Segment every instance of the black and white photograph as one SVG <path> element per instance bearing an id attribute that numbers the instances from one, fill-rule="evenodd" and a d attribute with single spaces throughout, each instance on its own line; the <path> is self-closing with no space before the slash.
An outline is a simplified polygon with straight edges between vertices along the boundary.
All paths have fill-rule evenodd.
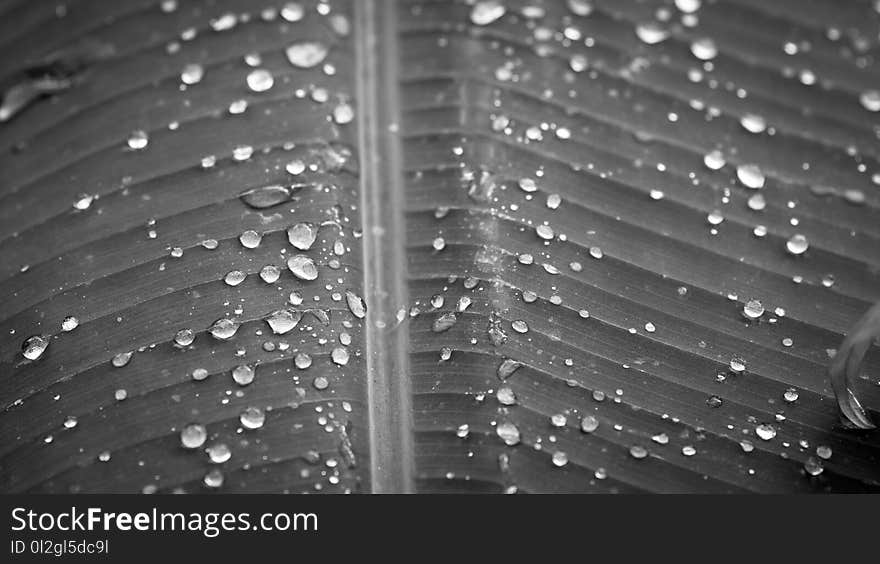
<path id="1" fill-rule="evenodd" d="M 91 499 L 87 494 L 196 494 L 201 503 L 230 494 L 622 494 L 861 494 L 880 492 L 880 72 L 880 0 L 0 0 L 0 492 L 16 500 Z M 13 531 L 49 529 L 23 509 L 11 516 Z M 309 528 L 309 518 L 289 515 L 280 521 Z"/>

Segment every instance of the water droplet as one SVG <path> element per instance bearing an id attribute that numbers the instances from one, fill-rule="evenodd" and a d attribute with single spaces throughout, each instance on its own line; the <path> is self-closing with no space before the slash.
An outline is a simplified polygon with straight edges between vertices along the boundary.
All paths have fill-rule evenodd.
<path id="1" fill-rule="evenodd" d="M 496 430 L 497 434 L 507 446 L 516 446 L 520 441 L 520 433 L 517 427 L 513 423 L 505 422 L 497 425 Z"/>
<path id="2" fill-rule="evenodd" d="M 651 45 L 659 43 L 667 39 L 670 35 L 669 31 L 660 26 L 656 21 L 637 24 L 635 31 L 638 38 L 645 44 Z"/>
<path id="3" fill-rule="evenodd" d="M 185 426 L 180 433 L 180 439 L 183 447 L 189 449 L 196 449 L 201 447 L 207 439 L 207 430 L 203 425 L 193 423 Z"/>
<path id="4" fill-rule="evenodd" d="M 514 391 L 510 387 L 502 386 L 497 390 L 496 397 L 499 402 L 503 405 L 508 406 L 515 405 L 517 401 Z"/>
<path id="5" fill-rule="evenodd" d="M 557 467 L 561 467 L 565 466 L 568 462 L 568 458 L 566 453 L 562 451 L 555 451 L 552 456 L 552 463 Z"/>
<path id="6" fill-rule="evenodd" d="M 516 320 L 511 323 L 512 328 L 515 332 L 523 334 L 528 332 L 529 328 L 526 322 L 522 320 Z"/>
<path id="7" fill-rule="evenodd" d="M 285 51 L 287 58 L 291 65 L 300 68 L 312 68 L 324 61 L 328 54 L 329 50 L 325 45 L 319 42 L 298 42 L 289 46 Z"/>
<path id="8" fill-rule="evenodd" d="M 764 187 L 765 181 L 765 176 L 760 167 L 755 164 L 742 164 L 737 167 L 737 177 L 742 184 L 747 187 L 753 189 L 760 189 Z"/>
<path id="9" fill-rule="evenodd" d="M 77 417 L 73 416 L 68 416 L 63 423 L 64 428 L 67 429 L 72 429 L 76 427 L 78 423 Z"/>
<path id="10" fill-rule="evenodd" d="M 486 26 L 496 21 L 506 13 L 506 8 L 502 3 L 496 0 L 484 0 L 476 2 L 471 11 L 470 18 L 473 24 L 480 26 Z"/>
<path id="11" fill-rule="evenodd" d="M 257 248 L 260 244 L 262 239 L 262 235 L 254 230 L 246 230 L 240 235 L 239 240 L 242 245 L 246 248 L 251 249 Z"/>
<path id="12" fill-rule="evenodd" d="M 331 353 L 331 357 L 334 363 L 338 365 L 343 366 L 347 365 L 349 359 L 349 355 L 348 350 L 344 347 L 338 346 L 333 349 Z"/>
<path id="13" fill-rule="evenodd" d="M 306 353 L 298 353 L 294 359 L 294 363 L 297 368 L 301 370 L 304 370 L 308 368 L 312 365 L 312 360 L 310 356 Z"/>
<path id="14" fill-rule="evenodd" d="M 133 352 L 130 351 L 117 354 L 112 358 L 111 363 L 113 366 L 118 368 L 123 367 L 128 364 L 132 356 Z"/>
<path id="15" fill-rule="evenodd" d="M 82 193 L 77 195 L 75 199 L 73 204 L 73 208 L 79 211 L 83 211 L 88 209 L 92 204 L 96 196 L 91 194 Z"/>
<path id="16" fill-rule="evenodd" d="M 211 462 L 217 464 L 221 464 L 227 461 L 231 458 L 231 451 L 225 443 L 217 443 L 210 446 L 206 449 L 208 455 Z"/>
<path id="17" fill-rule="evenodd" d="M 633 458 L 640 459 L 647 457 L 648 453 L 647 449 L 644 447 L 639 445 L 635 445 L 630 448 L 630 454 Z"/>
<path id="18" fill-rule="evenodd" d="M 689 457 L 695 455 L 697 451 L 696 450 L 693 446 L 684 446 L 682 449 L 682 454 Z"/>
<path id="19" fill-rule="evenodd" d="M 291 194 L 289 189 L 280 185 L 269 185 L 248 190 L 240 194 L 239 197 L 245 204 L 254 209 L 263 209 L 273 207 L 289 200 Z"/>
<path id="20" fill-rule="evenodd" d="M 216 339 L 221 340 L 229 340 L 235 335 L 240 325 L 239 323 L 228 318 L 221 318 L 214 322 L 209 329 L 210 334 Z"/>
<path id="21" fill-rule="evenodd" d="M 356 317 L 360 319 L 364 319 L 366 312 L 366 306 L 362 298 L 349 290 L 346 290 L 345 294 L 348 307 L 351 313 Z"/>
<path id="22" fill-rule="evenodd" d="M 298 223 L 288 228 L 287 233 L 288 239 L 291 245 L 300 250 L 309 250 L 316 240 L 318 233 L 318 227 L 311 223 L 304 223 Z"/>
<path id="23" fill-rule="evenodd" d="M 869 111 L 874 112 L 880 112 L 880 90 L 868 90 L 860 94 L 860 101 L 862 106 Z"/>
<path id="24" fill-rule="evenodd" d="M 805 253 L 809 247 L 809 241 L 803 234 L 794 234 L 786 243 L 786 248 L 789 253 L 796 256 Z"/>
<path id="25" fill-rule="evenodd" d="M 200 367 L 193 370 L 191 376 L 194 381 L 202 381 L 206 379 L 209 375 L 208 370 Z"/>
<path id="26" fill-rule="evenodd" d="M 764 117 L 756 114 L 748 113 L 741 117 L 740 122 L 741 126 L 749 132 L 752 133 L 760 133 L 766 130 L 767 125 Z"/>
<path id="27" fill-rule="evenodd" d="M 447 312 L 437 317 L 433 323 L 432 328 L 433 332 L 438 333 L 446 331 L 452 327 L 457 322 L 457 315 L 453 312 Z"/>
<path id="28" fill-rule="evenodd" d="M 290 309 L 279 309 L 269 314 L 265 320 L 274 334 L 285 334 L 297 326 L 302 317 L 302 313 L 298 311 Z"/>
<path id="29" fill-rule="evenodd" d="M 296 255 L 289 258 L 287 262 L 288 269 L 299 279 L 309 281 L 314 280 L 318 278 L 318 270 L 313 260 L 305 255 Z"/>
<path id="30" fill-rule="evenodd" d="M 818 457 L 824 460 L 830 459 L 832 455 L 832 447 L 821 445 L 816 447 L 816 453 Z"/>
<path id="31" fill-rule="evenodd" d="M 44 352 L 49 345 L 49 341 L 48 337 L 41 335 L 36 335 L 28 338 L 23 342 L 22 349 L 22 353 L 25 358 L 29 360 L 37 360 Z"/>
<path id="32" fill-rule="evenodd" d="M 128 146 L 133 150 L 141 150 L 147 147 L 149 140 L 148 134 L 142 130 L 137 130 L 131 133 L 127 141 Z"/>
<path id="33" fill-rule="evenodd" d="M 346 102 L 344 102 L 337 105 L 333 110 L 333 119 L 336 124 L 342 125 L 350 123 L 354 118 L 355 115 L 353 106 Z"/>
<path id="34" fill-rule="evenodd" d="M 251 430 L 258 429 L 262 427 L 265 421 L 265 413 L 260 409 L 256 407 L 248 407 L 242 411 L 239 418 L 240 422 L 244 428 Z"/>
<path id="35" fill-rule="evenodd" d="M 207 472 L 203 478 L 203 482 L 205 486 L 214 489 L 219 488 L 223 485 L 224 479 L 224 475 L 220 470 L 215 468 Z"/>
<path id="36" fill-rule="evenodd" d="M 469 435 L 470 430 L 469 429 L 469 425 L 467 424 L 462 424 L 457 428 L 456 433 L 457 437 L 462 438 L 467 438 Z"/>
<path id="37" fill-rule="evenodd" d="M 658 444 L 665 445 L 669 443 L 669 436 L 665 433 L 660 433 L 652 436 L 652 441 Z"/>
<path id="38" fill-rule="evenodd" d="M 249 88 L 254 92 L 263 92 L 272 88 L 274 84 L 274 79 L 272 74 L 266 69 L 256 69 L 249 73 L 246 80 Z"/>
<path id="39" fill-rule="evenodd" d="M 804 464 L 804 470 L 811 476 L 817 476 L 823 473 L 824 469 L 821 461 L 816 459 L 813 457 L 809 457 Z"/>
<path id="40" fill-rule="evenodd" d="M 543 224 L 536 227 L 536 234 L 541 238 L 547 240 L 551 240 L 554 236 L 554 232 L 552 228 L 548 225 Z"/>
<path id="41" fill-rule="evenodd" d="M 761 317 L 764 313 L 765 309 L 760 301 L 752 299 L 748 301 L 744 306 L 743 310 L 743 314 L 747 319 L 755 320 Z"/>
<path id="42" fill-rule="evenodd" d="M 700 38 L 693 41 L 691 45 L 691 51 L 694 56 L 699 59 L 705 61 L 713 59 L 717 56 L 718 52 L 715 42 L 709 38 Z"/>
<path id="43" fill-rule="evenodd" d="M 595 416 L 591 415 L 586 415 L 581 418 L 580 425 L 581 431 L 585 433 L 592 433 L 598 428 L 599 424 L 599 420 Z"/>
<path id="44" fill-rule="evenodd" d="M 78 327 L 79 323 L 78 319 L 74 316 L 68 316 L 63 319 L 61 326 L 63 331 L 68 332 L 72 331 Z"/>
<path id="45" fill-rule="evenodd" d="M 237 286 L 243 282 L 246 278 L 246 274 L 239 270 L 234 270 L 229 272 L 228 272 L 224 278 L 224 282 L 228 285 L 233 287 Z"/>
<path id="46" fill-rule="evenodd" d="M 239 365 L 232 370 L 232 377 L 235 382 L 241 386 L 245 386 L 253 382 L 255 375 L 255 368 L 249 365 Z"/>
<path id="47" fill-rule="evenodd" d="M 500 380 L 505 380 L 511 377 L 515 371 L 519 369 L 522 365 L 521 363 L 512 359 L 504 359 L 498 367 L 497 371 L 497 375 Z"/>
<path id="48" fill-rule="evenodd" d="M 738 374 L 744 372 L 746 368 L 746 364 L 744 360 L 739 357 L 735 356 L 731 358 L 729 365 L 731 371 Z"/>
<path id="49" fill-rule="evenodd" d="M 713 408 L 717 408 L 722 407 L 723 401 L 721 397 L 713 395 L 708 398 L 706 402 L 709 407 Z"/>
<path id="50" fill-rule="evenodd" d="M 193 85 L 199 83 L 202 79 L 204 75 L 204 69 L 202 65 L 198 64 L 188 64 L 184 66 L 180 76 L 182 82 L 187 85 Z"/>
<path id="51" fill-rule="evenodd" d="M 772 439 L 776 436 L 777 432 L 774 426 L 770 424 L 764 423 L 756 426 L 756 432 L 757 436 L 763 440 L 768 441 Z"/>
<path id="52" fill-rule="evenodd" d="M 281 272 L 280 268 L 275 265 L 266 265 L 261 269 L 259 274 L 261 279 L 265 282 L 269 284 L 275 283 L 279 280 Z"/>
<path id="53" fill-rule="evenodd" d="M 750 209 L 754 211 L 761 211 L 765 209 L 766 205 L 766 201 L 762 193 L 756 193 L 751 196 L 748 200 L 747 204 Z"/>
<path id="54" fill-rule="evenodd" d="M 305 11 L 302 5 L 297 2 L 287 2 L 282 8 L 280 12 L 281 17 L 286 21 L 291 22 L 296 22 L 304 18 Z"/>
<path id="55" fill-rule="evenodd" d="M 722 168 L 726 165 L 726 161 L 722 153 L 718 150 L 713 150 L 704 156 L 704 165 L 711 170 L 718 170 Z"/>
<path id="56" fill-rule="evenodd" d="M 784 392 L 783 397 L 785 401 L 790 403 L 795 402 L 799 398 L 799 394 L 796 388 L 789 388 Z"/>

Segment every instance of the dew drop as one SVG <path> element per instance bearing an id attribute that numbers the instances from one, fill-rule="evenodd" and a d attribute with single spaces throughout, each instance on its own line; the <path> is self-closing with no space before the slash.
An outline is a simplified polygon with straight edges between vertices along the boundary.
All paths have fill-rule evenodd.
<path id="1" fill-rule="evenodd" d="M 241 425 L 245 428 L 251 430 L 257 429 L 262 427 L 265 421 L 265 413 L 260 409 L 256 407 L 248 407 L 242 411 L 239 418 Z"/>
<path id="2" fill-rule="evenodd" d="M 286 334 L 297 326 L 302 317 L 302 313 L 298 311 L 290 309 L 279 309 L 269 314 L 265 320 L 274 334 Z"/>
<path id="3" fill-rule="evenodd" d="M 49 341 L 48 337 L 41 335 L 36 335 L 28 338 L 23 342 L 22 349 L 22 353 L 25 358 L 29 360 L 36 360 L 41 357 L 41 356 L 49 345 Z"/>
<path id="4" fill-rule="evenodd" d="M 496 21 L 506 13 L 506 8 L 500 1 L 494 0 L 482 0 L 473 5 L 470 16 L 471 21 L 474 25 L 485 26 L 490 24 Z"/>
<path id="5" fill-rule="evenodd" d="M 274 84 L 274 79 L 272 74 L 266 69 L 255 69 L 249 73 L 246 79 L 247 84 L 250 90 L 254 92 L 263 92 L 272 88 Z"/>
<path id="6" fill-rule="evenodd" d="M 63 319 L 61 326 L 63 331 L 68 332 L 72 331 L 78 327 L 79 323 L 78 319 L 74 316 L 68 316 Z"/>
<path id="7" fill-rule="evenodd" d="M 245 248 L 252 249 L 256 248 L 260 245 L 263 235 L 254 230 L 246 230 L 239 237 L 239 241 Z"/>
<path id="8" fill-rule="evenodd" d="M 181 431 L 180 436 L 181 443 L 184 448 L 191 449 L 196 449 L 201 447 L 207 439 L 207 430 L 203 425 L 194 423 L 186 425 Z"/>
<path id="9" fill-rule="evenodd" d="M 317 42 L 298 42 L 288 46 L 285 52 L 290 65 L 300 68 L 312 68 L 324 61 L 328 54 L 329 50 L 323 43 Z"/>
<path id="10" fill-rule="evenodd" d="M 786 243 L 786 248 L 789 253 L 796 256 L 803 254 L 809 247 L 809 241 L 803 234 L 794 234 Z"/>
<path id="11" fill-rule="evenodd" d="M 239 365 L 232 370 L 232 378 L 239 386 L 245 386 L 253 382 L 255 375 L 255 370 L 253 366 L 247 365 Z"/>
<path id="12" fill-rule="evenodd" d="M 221 318 L 214 322 L 209 329 L 209 333 L 216 339 L 221 340 L 228 340 L 234 337 L 239 328 L 240 324 L 239 323 L 228 318 Z"/>
<path id="13" fill-rule="evenodd" d="M 318 227 L 311 223 L 302 222 L 291 226 L 287 231 L 287 236 L 291 245 L 300 250 L 309 250 L 316 240 L 318 233 Z"/>
<path id="14" fill-rule="evenodd" d="M 299 279 L 308 281 L 312 281 L 318 278 L 318 273 L 317 268 L 312 259 L 304 255 L 296 255 L 289 258 L 287 262 L 288 269 Z"/>
<path id="15" fill-rule="evenodd" d="M 520 441 L 520 433 L 517 427 L 513 423 L 505 422 L 497 425 L 496 430 L 497 434 L 507 446 L 516 446 Z"/>

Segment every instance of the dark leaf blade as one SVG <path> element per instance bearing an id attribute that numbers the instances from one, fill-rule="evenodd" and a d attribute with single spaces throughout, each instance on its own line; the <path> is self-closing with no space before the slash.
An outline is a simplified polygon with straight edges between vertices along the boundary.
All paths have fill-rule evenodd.
<path id="1" fill-rule="evenodd" d="M 194 5 L 130 1 L 71 5 L 64 14 L 9 1 L 2 25 L 25 54 L 0 56 L 0 88 L 67 59 L 72 81 L 63 91 L 33 97 L 0 126 L 0 469 L 0 490 L 10 492 L 621 492 L 875 492 L 880 484 L 880 445 L 874 432 L 855 433 L 841 426 L 834 390 L 853 391 L 875 421 L 880 390 L 827 366 L 838 345 L 871 378 L 880 371 L 880 357 L 863 330 L 840 346 L 851 325 L 880 297 L 878 115 L 864 98 L 878 82 L 869 6 L 822 0 L 687 2 L 364 1 L 290 4 L 264 11 L 239 0 Z M 206 442 L 188 449 L 181 435 L 192 423 L 206 427 Z M 269 70 L 275 83 L 265 91 L 249 74 L 258 68 Z"/>

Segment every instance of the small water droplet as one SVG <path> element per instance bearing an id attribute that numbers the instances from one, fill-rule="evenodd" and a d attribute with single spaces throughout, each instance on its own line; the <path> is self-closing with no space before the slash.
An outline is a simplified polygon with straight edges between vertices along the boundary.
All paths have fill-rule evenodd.
<path id="1" fill-rule="evenodd" d="M 36 335 L 27 338 L 22 345 L 22 353 L 25 358 L 29 360 L 36 360 L 41 357 L 41 356 L 49 345 L 49 341 L 48 337 L 41 335 Z"/>
<path id="2" fill-rule="evenodd" d="M 300 250 L 309 250 L 316 240 L 318 233 L 318 227 L 311 223 L 302 222 L 294 225 L 287 229 L 287 233 L 288 239 L 291 245 Z"/>
<path id="3" fill-rule="evenodd" d="M 269 314 L 265 320 L 274 334 L 285 334 L 295 328 L 302 318 L 302 313 L 298 311 L 290 309 L 279 309 Z"/>

